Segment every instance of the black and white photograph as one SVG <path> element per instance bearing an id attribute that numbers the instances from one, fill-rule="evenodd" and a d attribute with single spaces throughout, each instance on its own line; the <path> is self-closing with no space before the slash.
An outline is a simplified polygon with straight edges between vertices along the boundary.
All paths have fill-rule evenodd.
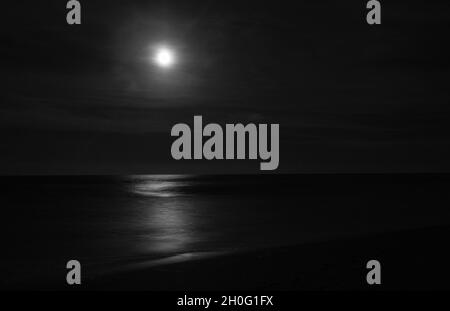
<path id="1" fill-rule="evenodd" d="M 151 0 L 106 1 L 95 0 L 21 1 L 2 2 L 0 29 L 0 291 L 147 291 L 151 294 L 169 293 L 164 304 L 184 310 L 189 307 L 226 309 L 253 307 L 280 311 L 283 295 L 316 292 L 442 291 L 450 289 L 450 2 L 438 0 L 263 1 Z"/>

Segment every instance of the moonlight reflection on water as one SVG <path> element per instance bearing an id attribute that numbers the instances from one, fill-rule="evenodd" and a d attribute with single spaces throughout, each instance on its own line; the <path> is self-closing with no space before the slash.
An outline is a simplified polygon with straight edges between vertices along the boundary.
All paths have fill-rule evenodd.
<path id="1" fill-rule="evenodd" d="M 156 175 L 152 176 L 133 176 L 131 187 L 131 192 L 142 197 L 137 203 L 136 207 L 140 212 L 140 216 L 144 221 L 143 223 L 147 232 L 143 234 L 143 238 L 142 249 L 147 251 L 166 252 L 179 252 L 186 251 L 189 245 L 200 239 L 196 226 L 200 221 L 199 216 L 192 203 L 191 199 L 182 193 L 182 188 L 188 186 L 192 183 L 188 181 L 183 181 L 181 176 L 171 175 Z"/>

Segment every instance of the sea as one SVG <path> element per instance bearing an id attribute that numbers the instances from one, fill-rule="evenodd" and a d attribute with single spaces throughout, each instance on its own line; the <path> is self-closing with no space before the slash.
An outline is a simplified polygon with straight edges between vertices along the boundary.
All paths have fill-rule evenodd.
<path id="1" fill-rule="evenodd" d="M 141 263 L 158 266 L 180 261 L 231 253 L 326 241 L 407 229 L 450 224 L 449 194 L 450 176 L 443 174 L 329 174 L 299 175 L 140 175 L 116 176 L 0 176 L 1 196 L 0 200 L 1 212 L 0 224 L 1 242 L 1 286 L 6 288 L 40 282 L 50 282 L 65 274 L 67 261 L 74 259 L 82 263 L 92 278 Z"/>

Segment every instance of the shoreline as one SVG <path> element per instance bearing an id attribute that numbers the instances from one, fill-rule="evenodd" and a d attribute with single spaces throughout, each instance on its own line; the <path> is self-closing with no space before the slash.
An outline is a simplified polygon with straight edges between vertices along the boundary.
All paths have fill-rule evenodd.
<path id="1" fill-rule="evenodd" d="M 336 240 L 245 252 L 240 252 L 203 258 L 199 256 L 193 260 L 185 260 L 175 261 L 165 265 L 149 265 L 144 262 L 133 268 L 90 280 L 84 284 L 83 288 L 89 290 L 151 290 L 155 291 L 168 290 L 324 290 L 362 290 L 371 288 L 366 284 L 366 262 L 374 258 L 380 261 L 384 275 L 381 289 L 437 289 L 450 288 L 447 282 L 450 271 L 445 271 L 445 265 L 450 259 L 450 255 L 446 250 L 446 244 L 450 235 L 450 226 L 439 227 L 425 228 Z M 429 266 L 429 271 L 423 271 L 423 267 Z"/>

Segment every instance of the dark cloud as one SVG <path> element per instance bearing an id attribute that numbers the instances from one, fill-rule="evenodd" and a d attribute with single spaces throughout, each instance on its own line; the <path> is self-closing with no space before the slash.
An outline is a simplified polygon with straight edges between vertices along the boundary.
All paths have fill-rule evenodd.
<path id="1" fill-rule="evenodd" d="M 344 171 L 432 171 L 448 169 L 449 132 L 449 98 L 447 82 L 449 69 L 448 19 L 449 3 L 442 1 L 399 1 L 383 4 L 382 26 L 369 27 L 365 22 L 365 3 L 356 0 L 343 3 L 332 1 L 263 4 L 259 2 L 176 1 L 95 1 L 83 2 L 82 26 L 68 26 L 65 22 L 65 2 L 25 3 L 19 1 L 7 4 L 2 20 L 0 57 L 2 94 L 0 137 L 8 148 L 1 156 L 0 172 L 40 173 L 82 172 L 103 173 L 200 171 L 257 171 L 257 163 L 239 161 L 231 163 L 176 162 L 170 159 L 170 127 L 178 122 L 192 123 L 193 115 L 203 114 L 205 122 L 232 122 L 281 123 L 281 153 L 280 172 Z M 171 72 L 162 73 L 148 64 L 149 45 L 167 41 L 176 48 L 181 57 L 179 66 Z"/>

